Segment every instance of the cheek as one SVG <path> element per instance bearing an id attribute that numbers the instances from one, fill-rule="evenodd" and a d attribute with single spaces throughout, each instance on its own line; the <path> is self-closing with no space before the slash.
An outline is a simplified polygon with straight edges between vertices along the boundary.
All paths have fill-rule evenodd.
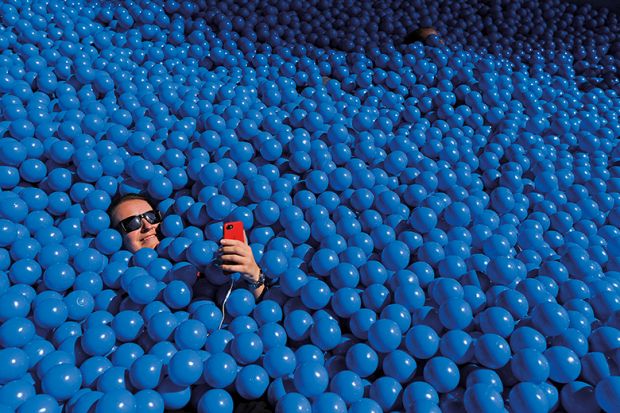
<path id="1" fill-rule="evenodd" d="M 133 232 L 124 236 L 125 245 L 128 247 L 135 246 L 139 244 L 139 237 L 136 231 Z"/>

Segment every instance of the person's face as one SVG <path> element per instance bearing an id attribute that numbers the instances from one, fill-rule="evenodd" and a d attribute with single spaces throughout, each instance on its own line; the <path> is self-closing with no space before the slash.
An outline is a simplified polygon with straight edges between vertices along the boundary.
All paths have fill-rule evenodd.
<path id="1" fill-rule="evenodd" d="M 127 233 L 121 230 L 120 231 L 123 235 L 124 246 L 133 253 L 143 248 L 156 248 L 160 241 L 157 235 L 157 229 L 160 223 L 150 224 L 146 219 L 142 218 L 142 227 L 134 231 Z M 146 201 L 138 199 L 133 199 L 120 203 L 113 212 L 112 221 L 112 225 L 115 226 L 123 220 L 129 217 L 142 214 L 149 211 L 153 210 L 153 207 Z"/>

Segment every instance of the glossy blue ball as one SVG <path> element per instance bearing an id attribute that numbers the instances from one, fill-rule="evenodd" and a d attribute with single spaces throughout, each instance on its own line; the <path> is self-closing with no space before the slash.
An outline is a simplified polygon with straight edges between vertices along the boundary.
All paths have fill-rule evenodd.
<path id="1" fill-rule="evenodd" d="M 620 400 L 620 378 L 617 376 L 610 376 L 597 384 L 595 390 L 595 396 L 599 406 L 606 411 L 610 412 L 614 410 Z"/>
<path id="2" fill-rule="evenodd" d="M 0 363 L 3 368 L 2 372 L 0 375 L 0 383 L 5 384 L 13 380 L 22 378 L 26 373 L 29 367 L 28 354 L 19 348 L 10 347 L 0 350 Z"/>
<path id="3" fill-rule="evenodd" d="M 483 333 L 491 333 L 496 334 L 502 337 L 507 338 L 513 331 L 515 322 L 511 314 L 503 308 L 492 306 L 494 307 L 489 307 L 478 315 L 477 318 L 481 329 Z"/>
<path id="4" fill-rule="evenodd" d="M 338 395 L 334 393 L 329 392 L 325 392 L 315 398 L 314 402 L 312 404 L 313 410 L 317 411 L 334 412 L 343 412 L 347 411 L 346 404 L 342 398 Z"/>
<path id="5" fill-rule="evenodd" d="M 112 328 L 104 325 L 94 326 L 86 329 L 81 339 L 81 344 L 82 348 L 87 354 L 95 356 L 104 356 L 108 354 L 115 344 L 116 336 Z"/>
<path id="6" fill-rule="evenodd" d="M 204 365 L 203 376 L 207 384 L 215 388 L 224 388 L 233 383 L 235 380 L 237 373 L 237 364 L 232 356 L 225 353 L 216 353 L 207 359 Z"/>
<path id="7" fill-rule="evenodd" d="M 333 319 L 326 318 L 322 318 L 315 321 L 310 330 L 310 337 L 313 344 L 325 351 L 331 350 L 339 344 L 341 339 L 341 330 L 337 321 Z"/>
<path id="8" fill-rule="evenodd" d="M 56 298 L 51 298 L 43 300 L 37 304 L 34 310 L 34 320 L 37 325 L 42 328 L 54 328 L 59 326 L 68 318 L 68 309 L 64 302 Z"/>
<path id="9" fill-rule="evenodd" d="M 230 342 L 230 349 L 231 353 L 239 364 L 246 365 L 255 362 L 260 357 L 263 352 L 264 346 L 259 336 L 254 333 L 246 332 L 238 335 Z"/>
<path id="10" fill-rule="evenodd" d="M 162 372 L 163 364 L 160 358 L 151 354 L 146 354 L 137 358 L 128 370 L 131 383 L 136 389 L 155 389 L 160 384 L 162 377 Z"/>
<path id="11" fill-rule="evenodd" d="M 203 363 L 199 354 L 193 350 L 185 349 L 177 352 L 173 355 L 168 364 L 168 376 L 171 381 L 179 386 L 184 387 L 189 386 L 197 382 L 201 378 L 203 371 Z"/>
<path id="12" fill-rule="evenodd" d="M 4 385 L 0 391 L 0 397 L 6 411 L 9 408 L 17 409 L 27 401 L 35 396 L 36 394 L 33 384 L 23 379 L 21 380 L 15 380 Z"/>
<path id="13" fill-rule="evenodd" d="M 192 294 L 191 288 L 184 282 L 179 280 L 172 280 L 166 287 L 163 294 L 164 300 L 168 306 L 174 309 L 180 309 L 186 307 L 190 303 Z"/>
<path id="14" fill-rule="evenodd" d="M 549 376 L 550 379 L 560 383 L 567 383 L 576 379 L 579 375 L 581 371 L 581 363 L 575 352 L 568 348 L 563 346 L 551 346 L 543 354 L 548 361 L 550 369 Z"/>
<path id="15" fill-rule="evenodd" d="M 457 387 L 460 377 L 458 368 L 454 362 L 444 357 L 434 357 L 428 361 L 424 368 L 424 379 L 436 389 L 440 393 L 445 393 L 453 390 Z"/>
<path id="16" fill-rule="evenodd" d="M 436 213 L 432 209 L 425 207 L 418 207 L 413 210 L 409 222 L 412 226 L 412 229 L 419 233 L 423 234 L 427 233 L 435 227 L 437 223 L 437 217 Z"/>
<path id="17" fill-rule="evenodd" d="M 335 374 L 331 379 L 329 387 L 330 391 L 340 396 L 348 404 L 354 403 L 362 398 L 364 394 L 364 388 L 360 376 L 353 372 L 348 370 L 344 370 Z"/>
<path id="18" fill-rule="evenodd" d="M 153 390 L 142 390 L 134 394 L 136 405 L 136 411 L 152 413 L 164 413 L 164 402 L 162 397 L 158 393 Z"/>
<path id="19" fill-rule="evenodd" d="M 52 396 L 45 394 L 37 394 L 39 395 L 34 395 L 26 400 L 21 404 L 19 406 L 18 411 L 26 413 L 35 412 L 39 412 L 43 411 L 53 413 L 58 413 L 62 410 L 58 403 Z"/>
<path id="20" fill-rule="evenodd" d="M 368 340 L 370 344 L 377 352 L 384 353 L 389 353 L 395 350 L 400 344 L 402 336 L 402 333 L 397 323 L 392 320 L 386 319 L 380 319 L 370 326 L 368 333 Z"/>
<path id="21" fill-rule="evenodd" d="M 395 350 L 387 355 L 383 360 L 382 367 L 385 374 L 395 379 L 401 384 L 406 383 L 414 376 L 417 368 L 417 364 L 414 358 L 402 350 Z"/>
<path id="22" fill-rule="evenodd" d="M 466 386 L 470 387 L 476 384 L 484 384 L 490 386 L 498 392 L 502 393 L 504 389 L 502 381 L 500 377 L 496 372 L 492 370 L 479 368 L 470 372 L 467 376 L 466 382 Z"/>
<path id="23" fill-rule="evenodd" d="M 114 365 L 128 368 L 140 357 L 144 354 L 144 349 L 139 345 L 135 343 L 124 343 L 119 346 L 114 351 L 112 355 L 111 360 Z"/>
<path id="24" fill-rule="evenodd" d="M 465 329 L 473 320 L 471 307 L 465 300 L 458 298 L 454 298 L 444 301 L 439 308 L 439 317 L 442 325 L 448 329 Z"/>
<path id="25" fill-rule="evenodd" d="M 595 395 L 595 388 L 587 383 L 576 381 L 567 384 L 562 389 L 560 393 L 560 398 L 562 406 L 566 406 L 566 410 L 572 412 L 595 410 L 599 408 Z"/>
<path id="26" fill-rule="evenodd" d="M 42 390 L 59 401 L 63 401 L 68 399 L 79 390 L 82 384 L 82 375 L 80 371 L 76 366 L 69 364 L 60 364 L 48 370 L 43 377 L 41 382 Z"/>
<path id="27" fill-rule="evenodd" d="M 316 397 L 325 391 L 328 387 L 329 379 L 327 371 L 321 363 L 315 362 L 303 362 L 296 367 L 294 374 L 294 383 L 296 388 L 299 393 L 307 397 Z"/>
<path id="28" fill-rule="evenodd" d="M 238 372 L 235 382 L 235 388 L 243 398 L 250 400 L 258 399 L 266 391 L 269 384 L 269 377 L 266 371 L 261 367 L 255 364 L 251 364 L 244 367 Z"/>
<path id="29" fill-rule="evenodd" d="M 566 330 L 569 326 L 570 321 L 567 312 L 563 307 L 555 303 L 547 302 L 538 304 L 532 311 L 532 322 L 534 327 L 539 331 L 546 336 L 557 336 Z"/>
<path id="30" fill-rule="evenodd" d="M 4 347 L 23 347 L 33 339 L 35 334 L 35 326 L 29 319 L 21 317 L 13 317 L 3 322 L 0 326 L 0 344 Z"/>
<path id="31" fill-rule="evenodd" d="M 408 351 L 416 358 L 428 359 L 434 356 L 439 347 L 440 340 L 436 331 L 427 325 L 420 324 L 418 325 L 414 325 L 407 333 L 405 339 L 405 344 Z"/>
<path id="32" fill-rule="evenodd" d="M 203 394 L 198 401 L 197 408 L 198 412 L 203 413 L 232 413 L 234 405 L 231 395 L 226 391 L 222 389 L 210 389 Z"/>
<path id="33" fill-rule="evenodd" d="M 289 347 L 283 346 L 276 346 L 265 352 L 263 359 L 263 366 L 271 378 L 277 378 L 293 373 L 296 366 L 296 359 L 295 354 Z"/>
<path id="34" fill-rule="evenodd" d="M 125 413 L 136 412 L 136 401 L 132 393 L 127 390 L 121 389 L 117 389 L 105 393 L 97 403 L 97 406 L 95 410 L 96 413 L 102 413 L 108 411 L 116 411 Z"/>
<path id="35" fill-rule="evenodd" d="M 300 296 L 303 303 L 310 309 L 317 310 L 325 307 L 328 303 L 331 297 L 331 290 L 328 285 L 328 284 L 321 280 L 317 279 L 311 279 L 302 287 Z"/>
<path id="36" fill-rule="evenodd" d="M 473 338 L 467 332 L 460 330 L 451 330 L 443 334 L 440 340 L 439 347 L 440 353 L 445 357 L 460 365 L 465 363 L 471 360 L 474 354 Z"/>
<path id="37" fill-rule="evenodd" d="M 465 392 L 464 401 L 464 406 L 467 411 L 486 412 L 493 412 L 502 410 L 504 407 L 504 402 L 500 393 L 495 388 L 488 384 L 476 383 L 475 385 L 469 386 Z"/>
<path id="38" fill-rule="evenodd" d="M 513 374 L 518 380 L 526 382 L 541 383 L 547 380 L 549 376 L 550 368 L 549 364 L 545 356 L 537 350 L 530 348 L 526 348 L 516 353 L 512 358 L 510 363 Z"/>
<path id="39" fill-rule="evenodd" d="M 410 251 L 408 246 L 404 242 L 398 241 L 393 241 L 384 248 L 381 253 L 381 261 L 385 264 L 386 268 L 392 271 L 402 270 L 408 266 L 410 258 Z"/>
<path id="40" fill-rule="evenodd" d="M 369 346 L 363 343 L 357 343 L 348 349 L 346 355 L 346 365 L 348 369 L 356 373 L 363 378 L 367 377 L 375 372 L 378 366 L 379 361 L 377 353 Z"/>
<path id="41" fill-rule="evenodd" d="M 312 412 L 311 402 L 304 396 L 301 394 L 296 392 L 292 392 L 288 393 L 278 400 L 276 407 L 276 412 L 279 413 L 291 412 L 304 413 L 308 413 Z"/>
<path id="42" fill-rule="evenodd" d="M 490 368 L 500 368 L 507 364 L 510 359 L 511 354 L 509 345 L 504 338 L 496 334 L 491 333 L 487 333 L 478 338 L 474 345 L 474 350 L 475 358 L 484 366 Z"/>
<path id="43" fill-rule="evenodd" d="M 548 410 L 548 402 L 546 397 L 540 386 L 533 383 L 521 382 L 516 385 L 510 390 L 509 397 L 509 404 L 513 411 L 517 412 L 544 411 Z"/>

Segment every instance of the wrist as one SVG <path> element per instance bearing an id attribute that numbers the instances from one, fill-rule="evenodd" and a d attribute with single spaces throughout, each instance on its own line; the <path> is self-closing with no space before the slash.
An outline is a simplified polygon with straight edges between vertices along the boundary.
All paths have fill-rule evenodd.
<path id="1" fill-rule="evenodd" d="M 260 267 L 257 272 L 256 277 L 251 279 L 246 279 L 246 283 L 247 283 L 249 288 L 253 290 L 257 289 L 264 285 L 265 285 L 265 277 Z"/>
<path id="2" fill-rule="evenodd" d="M 251 271 L 248 275 L 250 276 L 247 278 L 248 282 L 257 282 L 261 278 L 262 272 L 261 268 L 257 266 L 255 266 L 255 269 Z"/>

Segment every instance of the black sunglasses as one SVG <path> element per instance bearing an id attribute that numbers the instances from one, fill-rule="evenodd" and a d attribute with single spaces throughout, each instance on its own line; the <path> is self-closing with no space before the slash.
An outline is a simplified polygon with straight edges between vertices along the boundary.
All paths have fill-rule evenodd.
<path id="1" fill-rule="evenodd" d="M 161 213 L 156 210 L 151 210 L 142 214 L 131 216 L 120 221 L 117 227 L 121 229 L 124 233 L 129 233 L 142 228 L 143 225 L 142 220 L 144 219 L 151 224 L 156 224 L 162 221 Z"/>

